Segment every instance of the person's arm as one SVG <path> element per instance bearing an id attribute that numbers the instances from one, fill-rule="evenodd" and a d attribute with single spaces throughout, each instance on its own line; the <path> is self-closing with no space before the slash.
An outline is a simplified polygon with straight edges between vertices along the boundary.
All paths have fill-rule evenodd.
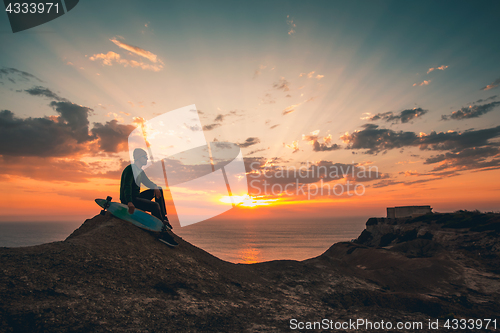
<path id="1" fill-rule="evenodd" d="M 142 176 L 141 180 L 143 181 L 143 184 L 149 188 L 154 190 L 155 197 L 159 199 L 162 195 L 161 194 L 161 187 L 158 186 L 150 180 L 144 172 L 142 172 Z"/>
<path id="2" fill-rule="evenodd" d="M 162 197 L 161 191 L 160 191 L 162 188 L 158 186 L 147 177 L 146 173 L 142 170 L 139 176 L 138 177 L 138 184 L 136 185 L 141 186 L 139 185 L 143 184 L 150 189 L 153 189 L 154 191 L 155 197 L 158 198 L 158 199 Z"/>
<path id="3" fill-rule="evenodd" d="M 149 179 L 144 171 L 142 171 L 140 176 L 140 180 L 142 183 L 143 184 L 150 189 L 158 190 L 161 188 L 158 186 L 153 182 Z M 138 184 L 139 186 L 141 185 L 139 184 Z"/>

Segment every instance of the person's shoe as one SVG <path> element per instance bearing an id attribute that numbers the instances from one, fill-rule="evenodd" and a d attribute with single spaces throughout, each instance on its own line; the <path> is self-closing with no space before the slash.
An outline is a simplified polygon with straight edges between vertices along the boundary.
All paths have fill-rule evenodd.
<path id="1" fill-rule="evenodd" d="M 175 247 L 179 245 L 173 238 L 171 235 L 166 232 L 165 232 L 160 236 L 159 241 L 160 241 L 170 246 Z"/>
<path id="2" fill-rule="evenodd" d="M 169 231 L 173 228 L 172 227 L 168 221 L 163 221 L 163 226 L 161 231 L 163 232 L 168 231 Z"/>
<path id="3" fill-rule="evenodd" d="M 163 223 L 166 227 L 168 230 L 172 230 L 173 228 L 171 224 L 170 224 L 168 219 L 166 215 L 165 216 L 165 217 L 163 221 Z"/>

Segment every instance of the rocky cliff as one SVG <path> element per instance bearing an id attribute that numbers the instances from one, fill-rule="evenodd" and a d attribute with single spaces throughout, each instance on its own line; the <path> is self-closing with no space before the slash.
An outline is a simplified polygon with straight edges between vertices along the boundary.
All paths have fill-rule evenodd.
<path id="1" fill-rule="evenodd" d="M 447 318 L 495 318 L 500 310 L 500 268 L 499 215 L 461 212 L 454 214 L 432 214 L 413 219 L 369 219 L 365 230 L 355 242 L 336 243 L 321 256 L 303 261 L 274 261 L 248 265 L 227 263 L 176 237 L 181 246 L 173 249 L 156 240 L 154 235 L 111 216 L 97 216 L 87 221 L 64 241 L 30 247 L 0 249 L 0 332 L 98 332 L 102 331 L 163 332 L 221 331 L 226 332 L 289 331 L 291 318 L 301 322 L 315 322 L 326 319 L 338 322 L 360 319 L 389 322 L 419 321 L 427 325 L 429 318 L 439 319 L 442 325 Z M 358 331 L 370 331 L 365 327 L 358 327 Z"/>

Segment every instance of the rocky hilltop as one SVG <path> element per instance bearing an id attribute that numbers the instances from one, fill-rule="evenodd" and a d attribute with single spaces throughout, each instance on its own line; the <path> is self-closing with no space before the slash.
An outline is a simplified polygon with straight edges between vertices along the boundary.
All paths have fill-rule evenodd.
<path id="1" fill-rule="evenodd" d="M 321 256 L 303 261 L 281 260 L 248 265 L 225 262 L 177 237 L 180 246 L 173 249 L 156 240 L 154 235 L 109 215 L 98 215 L 86 221 L 64 241 L 23 248 L 0 248 L 0 332 L 98 332 L 102 331 L 159 332 L 191 332 L 196 331 L 249 332 L 290 331 L 291 319 L 306 323 L 326 319 L 336 323 L 363 319 L 375 322 L 422 322 L 425 332 L 430 319 L 438 319 L 441 326 L 449 318 L 495 318 L 500 312 L 500 215 L 474 212 L 458 212 L 453 214 L 431 214 L 412 219 L 392 219 L 372 218 L 367 221 L 367 227 L 355 241 L 335 244 Z M 367 326 L 357 326 L 358 331 L 371 331 Z M 443 328 L 434 331 L 451 331 Z"/>

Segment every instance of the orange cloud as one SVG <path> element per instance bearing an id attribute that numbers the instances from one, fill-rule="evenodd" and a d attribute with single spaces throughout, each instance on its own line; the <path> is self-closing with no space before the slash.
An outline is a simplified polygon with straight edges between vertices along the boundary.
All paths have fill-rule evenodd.
<path id="1" fill-rule="evenodd" d="M 298 141 L 294 141 L 290 144 L 287 144 L 283 143 L 283 145 L 284 147 L 292 149 L 293 151 L 292 153 L 298 152 L 299 150 L 299 146 Z"/>
<path id="2" fill-rule="evenodd" d="M 144 118 L 140 117 L 133 117 L 133 123 L 139 126 L 144 125 L 146 121 Z"/>
<path id="3" fill-rule="evenodd" d="M 442 66 L 435 68 L 429 68 L 428 72 L 427 70 L 427 74 L 428 74 L 433 71 L 436 70 L 442 70 L 444 71 L 447 67 L 448 69 L 448 66 L 442 65 Z"/>
<path id="4" fill-rule="evenodd" d="M 413 86 L 422 86 L 427 85 L 432 81 L 430 80 L 424 80 L 423 82 L 419 83 L 414 83 Z"/>
<path id="5" fill-rule="evenodd" d="M 318 135 L 320 131 L 321 130 L 316 130 L 307 135 L 302 134 L 302 139 L 303 141 L 307 141 L 311 144 L 312 144 L 318 139 Z"/>
<path id="6" fill-rule="evenodd" d="M 303 77 L 307 76 L 309 78 L 313 78 L 320 79 L 324 77 L 324 75 L 321 75 L 319 74 L 315 76 L 314 77 L 315 71 L 312 71 L 308 73 L 301 73 L 300 72 L 299 77 Z"/>
<path id="7" fill-rule="evenodd" d="M 282 113 L 284 115 L 286 115 L 295 111 L 296 107 L 300 106 L 303 103 L 299 103 L 299 104 L 292 105 L 285 108 Z"/>
<path id="8" fill-rule="evenodd" d="M 115 120 L 122 123 L 124 122 L 124 118 L 117 114 L 118 113 L 112 112 L 108 112 L 107 117 L 111 117 Z"/>
<path id="9" fill-rule="evenodd" d="M 296 25 L 293 21 L 293 19 L 288 19 L 289 17 L 289 15 L 287 15 L 287 23 L 289 27 L 289 29 L 288 34 L 291 35 L 295 33 L 296 31 L 295 32 Z"/>
<path id="10" fill-rule="evenodd" d="M 416 171 L 418 170 L 411 171 L 413 170 L 408 170 L 404 172 L 400 172 L 400 174 L 404 174 L 405 177 L 412 176 L 420 176 L 421 174 Z"/>
<path id="11" fill-rule="evenodd" d="M 488 85 L 482 88 L 481 90 L 486 90 L 484 91 L 488 90 L 498 87 L 500 84 L 500 78 L 496 79 L 495 81 Z"/>
<path id="12" fill-rule="evenodd" d="M 302 139 L 303 141 L 307 141 L 309 144 L 313 146 L 313 150 L 316 151 L 328 151 L 337 150 L 341 148 L 342 147 L 336 144 L 331 144 L 332 142 L 332 138 L 331 134 L 328 135 L 322 138 L 323 142 L 319 142 L 320 139 L 319 134 L 320 130 L 316 130 L 307 135 L 302 134 Z"/>
<path id="13" fill-rule="evenodd" d="M 101 54 L 96 54 L 89 58 L 91 61 L 95 61 L 99 59 L 101 59 L 104 65 L 111 66 L 113 61 L 119 61 L 120 59 L 120 55 L 114 52 L 110 51 L 106 54 L 100 53 Z"/>
<path id="14" fill-rule="evenodd" d="M 103 65 L 112 66 L 114 62 L 120 64 L 126 67 L 139 67 L 145 70 L 151 70 L 156 72 L 163 69 L 163 65 L 155 65 L 147 64 L 143 62 L 139 62 L 134 60 L 122 59 L 120 55 L 114 52 L 110 51 L 106 54 L 101 53 L 99 54 L 95 54 L 89 58 L 91 61 L 102 60 Z"/>
<path id="15" fill-rule="evenodd" d="M 148 51 L 141 48 L 124 43 L 120 42 L 114 38 L 109 40 L 119 47 L 126 50 L 143 57 L 148 59 L 149 60 L 154 63 L 158 63 L 163 64 L 163 62 L 162 61 L 158 59 L 157 55 L 154 54 Z"/>

